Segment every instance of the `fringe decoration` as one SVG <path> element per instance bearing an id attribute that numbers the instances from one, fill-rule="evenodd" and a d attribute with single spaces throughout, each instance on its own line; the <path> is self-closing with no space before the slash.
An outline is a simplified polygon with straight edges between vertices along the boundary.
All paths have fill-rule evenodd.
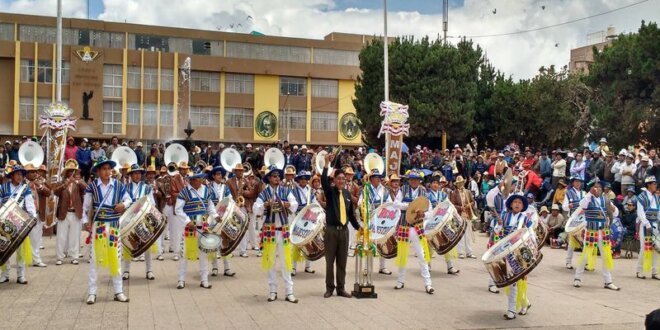
<path id="1" fill-rule="evenodd" d="M 27 236 L 21 245 L 21 251 L 25 265 L 32 265 L 33 260 L 32 257 L 31 239 Z"/>
<path id="2" fill-rule="evenodd" d="M 96 264 L 101 267 L 109 269 L 111 276 L 118 276 L 120 273 L 120 262 L 119 239 L 119 233 L 117 225 L 115 222 L 109 223 L 98 222 L 96 226 L 93 245 Z"/>
<path id="3" fill-rule="evenodd" d="M 455 260 L 458 259 L 458 253 L 456 247 L 454 247 L 448 252 L 444 254 L 445 261 Z"/>
<path id="4" fill-rule="evenodd" d="M 190 228 L 186 226 L 184 230 L 184 256 L 187 260 L 194 261 L 199 259 L 198 251 L 198 243 L 197 232 L 196 228 Z"/>

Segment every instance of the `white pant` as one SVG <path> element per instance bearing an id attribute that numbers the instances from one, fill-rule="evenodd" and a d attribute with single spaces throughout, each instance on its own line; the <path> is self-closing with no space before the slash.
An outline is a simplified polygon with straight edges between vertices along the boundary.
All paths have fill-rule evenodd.
<path id="1" fill-rule="evenodd" d="M 15 252 L 14 252 L 16 259 L 17 277 L 25 277 L 26 272 L 25 271 L 26 268 L 25 263 L 23 259 L 23 255 L 20 253 L 21 248 L 20 248 Z M 11 268 L 10 263 L 11 257 L 10 257 L 5 264 L 0 275 L 0 278 L 4 279 L 8 279 L 10 274 Z"/>
<path id="2" fill-rule="evenodd" d="M 75 212 L 68 212 L 64 220 L 58 220 L 56 225 L 57 227 L 57 231 L 56 254 L 57 260 L 64 260 L 66 256 L 70 257 L 73 261 L 79 259 L 80 251 L 81 223 Z"/>
<path id="3" fill-rule="evenodd" d="M 40 255 L 40 248 L 42 244 L 43 222 L 37 221 L 36 225 L 32 229 L 29 234 L 31 244 L 31 248 L 32 258 L 33 264 L 37 264 L 42 262 Z"/>
<path id="4" fill-rule="evenodd" d="M 208 267 L 208 261 L 209 255 L 198 248 L 199 271 L 202 282 L 208 281 L 208 276 L 209 272 Z M 179 264 L 178 281 L 185 281 L 186 277 L 188 261 L 184 254 L 179 260 Z M 183 234 L 181 234 L 180 237 L 183 245 Z"/>
<path id="5" fill-rule="evenodd" d="M 88 276 L 88 294 L 92 294 L 96 295 L 97 291 L 97 270 L 96 266 L 95 253 L 93 248 L 91 248 L 91 259 L 89 271 Z M 111 277 L 113 288 L 115 294 L 122 293 L 123 289 L 121 273 L 121 268 L 120 270 L 120 274 L 116 276 Z M 92 232 L 96 232 L 96 225 L 94 225 Z M 121 251 L 122 247 L 120 242 L 119 247 L 119 251 Z M 119 258 L 121 263 L 121 252 L 119 252 Z M 90 246 L 94 245 L 92 243 Z"/>
<path id="6" fill-rule="evenodd" d="M 417 232 L 414 226 L 410 226 L 408 234 L 409 240 L 417 256 L 420 268 L 420 272 L 422 277 L 424 281 L 425 286 L 431 286 L 432 283 L 428 266 L 425 259 L 425 255 L 421 245 L 419 241 Z M 397 281 L 400 283 L 405 283 L 405 279 L 406 267 L 400 267 Z M 409 251 L 398 251 L 398 253 L 409 253 Z"/>
<path id="7" fill-rule="evenodd" d="M 173 206 L 166 205 L 163 210 L 163 214 L 167 217 L 169 229 L 170 247 L 173 251 L 175 255 L 181 256 L 184 221 L 181 216 L 173 214 Z"/>
<path id="8" fill-rule="evenodd" d="M 291 278 L 291 274 L 286 268 L 284 261 L 284 249 L 282 235 L 282 231 L 276 231 L 276 259 L 275 264 L 272 269 L 267 272 L 269 289 L 271 293 L 277 293 L 277 287 L 276 270 L 279 266 L 282 278 L 285 285 L 286 295 L 293 294 L 293 282 Z"/>
<path id="9" fill-rule="evenodd" d="M 151 272 L 153 271 L 152 262 L 152 256 L 150 251 L 148 248 L 148 250 L 144 252 L 146 271 L 147 272 Z M 131 260 L 123 259 L 122 262 L 122 272 L 125 273 L 130 273 L 130 268 Z"/>
<path id="10" fill-rule="evenodd" d="M 305 267 L 305 269 L 307 269 L 311 267 L 311 262 L 310 260 L 306 260 L 304 261 Z M 296 269 L 297 267 L 297 261 L 293 261 L 293 269 Z"/>
<path id="11" fill-rule="evenodd" d="M 472 233 L 471 225 L 470 222 L 467 226 L 465 234 L 463 236 L 456 247 L 459 255 L 472 255 L 473 253 L 472 247 L 471 245 Z"/>
<path id="12" fill-rule="evenodd" d="M 226 271 L 231 269 L 230 259 L 229 256 L 225 256 L 227 257 L 220 257 L 223 261 L 224 270 Z M 219 269 L 219 259 L 216 257 L 221 255 L 219 251 L 218 250 L 217 255 L 214 259 L 213 257 L 212 265 L 212 269 Z"/>
<path id="13" fill-rule="evenodd" d="M 566 258 L 565 263 L 568 265 L 572 265 L 572 261 L 574 253 L 574 249 L 570 244 L 570 237 L 567 237 L 569 241 L 567 243 Z"/>
<path id="14" fill-rule="evenodd" d="M 258 248 L 259 246 L 257 230 L 257 226 L 256 215 L 251 212 L 248 214 L 250 223 L 249 224 L 248 230 L 246 234 L 247 237 L 248 235 L 248 243 L 250 243 L 254 248 Z"/>
<path id="15" fill-rule="evenodd" d="M 239 253 L 242 254 L 247 253 L 247 247 L 249 238 L 249 234 L 251 230 L 251 225 L 253 225 L 253 223 L 252 218 L 248 215 L 248 227 L 245 234 L 244 235 L 239 244 Z M 246 210 L 244 207 L 240 208 L 244 213 L 244 214 L 248 214 Z"/>
<path id="16" fill-rule="evenodd" d="M 510 292 L 509 290 L 507 307 L 508 311 L 515 313 L 517 312 L 516 307 L 517 297 L 518 291 L 517 282 L 509 286 Z"/>
<path id="17" fill-rule="evenodd" d="M 639 228 L 640 246 L 640 252 L 638 255 L 637 270 L 638 274 L 643 272 L 642 265 L 643 267 L 643 252 L 645 247 L 644 242 L 645 233 L 647 230 L 644 225 L 640 224 Z M 652 275 L 658 275 L 658 260 L 660 255 L 653 249 L 652 252 Z"/>
<path id="18" fill-rule="evenodd" d="M 579 265 L 577 266 L 575 275 L 575 279 L 581 280 L 584 272 L 588 257 L 584 256 L 581 261 Z M 612 282 L 611 272 L 603 266 L 602 271 L 604 282 L 606 284 Z M 596 235 L 598 236 L 598 247 L 601 256 L 604 256 L 605 254 L 602 246 L 603 238 L 599 230 Z M 582 253 L 584 255 L 584 249 Z"/>
<path id="19" fill-rule="evenodd" d="M 382 270 L 386 268 L 386 263 L 385 265 L 386 259 L 381 256 L 380 258 L 379 256 L 379 270 Z M 350 225 L 349 227 L 351 227 Z"/>

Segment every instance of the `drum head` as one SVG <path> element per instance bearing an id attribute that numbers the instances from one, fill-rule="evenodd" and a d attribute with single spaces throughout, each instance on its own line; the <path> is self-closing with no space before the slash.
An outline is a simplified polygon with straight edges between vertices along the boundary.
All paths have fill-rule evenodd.
<path id="1" fill-rule="evenodd" d="M 484 253 L 482 257 L 482 261 L 486 263 L 503 258 L 506 255 L 520 246 L 530 235 L 534 235 L 532 231 L 527 228 L 522 228 L 508 235 L 499 241 Z"/>
<path id="2" fill-rule="evenodd" d="M 199 235 L 199 243 L 200 247 L 201 247 L 208 250 L 216 250 L 220 247 L 221 241 L 221 237 L 213 233 L 206 232 Z"/>
<path id="3" fill-rule="evenodd" d="M 393 203 L 385 203 L 373 211 L 369 224 L 370 239 L 377 243 L 382 243 L 395 233 L 399 220 L 401 217 L 401 210 Z"/>
<path id="4" fill-rule="evenodd" d="M 572 233 L 582 229 L 586 226 L 586 219 L 582 211 L 580 213 L 574 216 L 572 215 L 567 222 L 565 226 L 565 232 L 570 233 Z"/>
<path id="5" fill-rule="evenodd" d="M 320 205 L 313 203 L 303 208 L 294 219 L 291 225 L 290 234 L 290 239 L 293 244 L 298 245 L 305 244 L 311 241 L 323 228 L 325 224 L 325 212 Z"/>
<path id="6" fill-rule="evenodd" d="M 448 202 L 442 202 L 437 205 L 432 211 L 431 217 L 426 219 L 424 222 L 424 230 L 427 236 L 432 236 L 437 232 L 442 229 L 443 225 L 452 218 L 454 214 L 452 208 L 454 207 Z"/>
<path id="7" fill-rule="evenodd" d="M 121 216 L 119 222 L 121 231 L 119 232 L 130 231 L 141 219 L 141 214 L 144 213 L 149 203 L 147 196 L 143 196 L 132 204 Z"/>

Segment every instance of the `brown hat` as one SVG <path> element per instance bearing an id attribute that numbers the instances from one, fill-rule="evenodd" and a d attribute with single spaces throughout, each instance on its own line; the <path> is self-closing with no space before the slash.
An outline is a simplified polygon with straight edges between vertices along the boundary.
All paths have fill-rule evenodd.
<path id="1" fill-rule="evenodd" d="M 463 185 L 465 181 L 466 180 L 462 177 L 464 176 L 458 175 L 455 181 L 456 186 L 457 185 Z"/>
<path id="2" fill-rule="evenodd" d="M 160 169 L 160 174 L 165 174 L 169 171 L 167 171 L 167 167 L 166 166 L 162 166 Z"/>
<path id="3" fill-rule="evenodd" d="M 291 165 L 289 165 L 285 167 L 284 175 L 295 175 L 296 173 L 295 167 Z"/>
<path id="4" fill-rule="evenodd" d="M 566 187 L 567 185 L 566 181 L 563 178 L 558 180 L 558 184 L 562 185 L 562 186 Z"/>
<path id="5" fill-rule="evenodd" d="M 188 162 L 184 161 L 182 161 L 178 163 L 178 167 L 179 169 L 183 168 L 184 169 L 188 169 L 190 168 L 188 164 Z"/>
<path id="6" fill-rule="evenodd" d="M 157 172 L 156 169 L 155 165 L 151 165 L 147 167 L 146 172 L 149 173 L 155 173 Z"/>
<path id="7" fill-rule="evenodd" d="M 353 175 L 355 174 L 352 168 L 353 167 L 347 166 L 343 169 L 345 175 Z"/>
<path id="8" fill-rule="evenodd" d="M 233 167 L 232 172 L 237 171 L 244 171 L 244 167 L 242 163 L 238 163 Z"/>
<path id="9" fill-rule="evenodd" d="M 25 165 L 24 168 L 25 171 L 30 172 L 39 170 L 39 168 L 34 166 L 34 165 L 29 163 Z"/>
<path id="10" fill-rule="evenodd" d="M 393 181 L 400 181 L 400 178 L 398 174 L 396 173 L 394 173 L 389 176 L 389 180 L 390 182 Z"/>
<path id="11" fill-rule="evenodd" d="M 79 166 L 77 161 L 73 159 L 70 159 L 66 161 L 64 165 L 63 172 L 65 172 L 71 170 L 79 170 Z"/>

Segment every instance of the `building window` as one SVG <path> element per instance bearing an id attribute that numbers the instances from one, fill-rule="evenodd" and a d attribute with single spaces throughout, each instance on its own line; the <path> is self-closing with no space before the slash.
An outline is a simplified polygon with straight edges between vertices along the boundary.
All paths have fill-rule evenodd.
<path id="1" fill-rule="evenodd" d="M 130 125 L 140 125 L 140 108 L 139 103 L 133 102 L 129 102 L 127 105 L 127 124 Z"/>
<path id="2" fill-rule="evenodd" d="M 161 84 L 160 89 L 163 90 L 173 90 L 173 80 L 174 78 L 172 69 L 162 69 L 161 67 Z"/>
<path id="3" fill-rule="evenodd" d="M 239 108 L 225 108 L 224 119 L 224 126 L 226 127 L 245 128 L 249 128 L 253 127 L 253 109 Z"/>
<path id="4" fill-rule="evenodd" d="M 144 89 L 147 89 L 154 90 L 158 89 L 158 69 L 156 68 L 146 68 L 145 66 L 144 71 Z"/>
<path id="5" fill-rule="evenodd" d="M 104 65 L 104 97 L 111 98 L 122 98 L 122 82 L 123 74 L 121 65 Z"/>
<path id="6" fill-rule="evenodd" d="M 12 23 L 0 23 L 0 40 L 14 41 L 14 24 Z"/>
<path id="7" fill-rule="evenodd" d="M 50 98 L 38 98 L 37 101 L 37 114 L 44 114 L 47 107 L 52 103 L 52 99 Z M 65 101 L 63 100 L 62 100 L 63 102 Z"/>
<path id="8" fill-rule="evenodd" d="M 118 101 L 103 101 L 103 134 L 120 134 L 122 131 L 122 103 Z"/>
<path id="9" fill-rule="evenodd" d="M 306 115 L 307 115 L 306 111 L 284 110 L 286 111 L 280 111 L 280 116 L 281 120 L 279 122 L 279 126 L 280 132 L 285 132 L 287 129 L 292 130 L 306 130 Z"/>
<path id="10" fill-rule="evenodd" d="M 37 73 L 37 78 L 38 82 L 50 84 L 54 83 L 53 82 L 53 69 L 52 62 L 47 60 L 39 60 L 38 62 Z"/>
<path id="11" fill-rule="evenodd" d="M 160 125 L 163 126 L 173 126 L 173 105 L 171 104 L 161 104 L 160 107 Z"/>
<path id="12" fill-rule="evenodd" d="M 228 73 L 226 76 L 226 93 L 254 94 L 254 75 L 248 74 L 235 74 Z"/>
<path id="13" fill-rule="evenodd" d="M 359 51 L 340 50 L 330 49 L 326 49 L 314 48 L 314 63 L 317 64 L 341 65 L 352 66 L 359 66 Z"/>
<path id="14" fill-rule="evenodd" d="M 22 82 L 34 82 L 34 61 L 25 59 L 21 59 L 20 80 Z"/>
<path id="15" fill-rule="evenodd" d="M 312 121 L 311 119 L 312 126 L 312 130 L 327 131 L 337 131 L 337 113 L 325 112 L 312 112 Z"/>
<path id="16" fill-rule="evenodd" d="M 70 80 L 70 63 L 68 62 L 62 62 L 61 73 L 62 71 L 62 84 L 69 84 Z"/>
<path id="17" fill-rule="evenodd" d="M 201 71 L 191 71 L 190 86 L 191 90 L 195 91 L 214 92 L 219 92 L 219 88 L 220 82 L 218 73 Z"/>
<path id="18" fill-rule="evenodd" d="M 306 82 L 306 78 L 282 77 L 280 79 L 280 91 L 283 96 L 287 95 L 296 96 L 305 96 Z"/>
<path id="19" fill-rule="evenodd" d="M 191 112 L 191 123 L 193 127 L 219 127 L 219 107 L 212 107 L 192 106 L 190 110 Z"/>
<path id="20" fill-rule="evenodd" d="M 89 30 L 79 30 L 78 35 L 78 45 L 87 45 L 98 48 L 125 48 L 125 34 L 122 32 L 108 32 Z"/>
<path id="21" fill-rule="evenodd" d="M 296 62 L 303 63 L 310 63 L 311 55 L 311 49 L 306 47 L 271 45 L 240 42 L 226 42 L 226 57 L 267 60 L 274 61 Z"/>
<path id="22" fill-rule="evenodd" d="M 193 39 L 192 42 L 192 48 L 193 54 L 198 55 L 211 55 L 211 42 L 208 40 Z"/>
<path id="23" fill-rule="evenodd" d="M 336 80 L 316 79 L 312 79 L 312 97 L 337 98 L 338 96 L 338 81 Z"/>
<path id="24" fill-rule="evenodd" d="M 142 106 L 144 107 L 143 112 L 144 118 L 143 125 L 148 126 L 156 126 L 157 122 L 157 105 L 153 103 L 146 103 Z"/>
<path id="25" fill-rule="evenodd" d="M 169 52 L 169 37 L 147 35 L 135 34 L 135 49 L 139 50 L 143 49 L 147 50 Z"/>
<path id="26" fill-rule="evenodd" d="M 128 79 L 127 77 L 128 84 L 128 88 L 139 89 L 140 89 L 140 67 L 136 66 L 129 66 L 128 69 Z"/>
<path id="27" fill-rule="evenodd" d="M 33 105 L 34 107 L 33 98 L 31 97 L 22 97 L 20 98 L 19 109 L 19 120 L 22 121 L 32 121 L 34 120 L 33 111 Z"/>
<path id="28" fill-rule="evenodd" d="M 23 42 L 35 42 L 48 44 L 52 44 L 56 42 L 56 28 L 54 27 L 39 26 L 27 25 L 19 25 L 19 40 Z"/>

